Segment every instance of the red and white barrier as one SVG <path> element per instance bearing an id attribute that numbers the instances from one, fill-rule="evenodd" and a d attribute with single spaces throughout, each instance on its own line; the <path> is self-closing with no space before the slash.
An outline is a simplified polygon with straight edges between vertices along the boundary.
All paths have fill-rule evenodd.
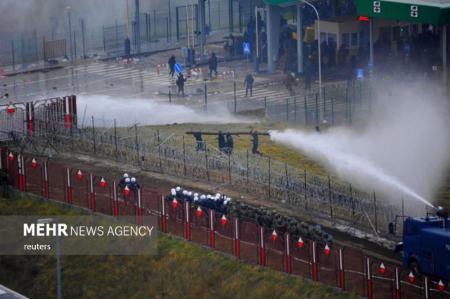
<path id="1" fill-rule="evenodd" d="M 259 248 L 258 246 L 259 252 L 259 263 L 261 266 L 265 266 L 266 262 L 265 242 L 264 237 L 264 228 L 263 226 L 259 226 Z"/>
<path id="2" fill-rule="evenodd" d="M 137 189 L 137 221 L 138 225 L 142 225 L 143 221 L 143 212 L 142 203 L 141 192 L 141 188 Z"/>
<path id="3" fill-rule="evenodd" d="M 66 197 L 67 203 L 72 204 L 73 202 L 73 192 L 71 184 L 71 177 L 70 168 L 66 168 Z"/>
<path id="4" fill-rule="evenodd" d="M 397 267 L 395 267 L 395 298 L 397 299 L 401 299 L 400 280 L 399 277 L 399 268 Z"/>
<path id="5" fill-rule="evenodd" d="M 184 200 L 185 218 L 185 225 L 184 223 L 185 229 L 185 239 L 187 240 L 191 240 L 191 235 L 190 218 L 190 207 L 189 202 L 185 201 Z"/>
<path id="6" fill-rule="evenodd" d="M 343 290 L 345 290 L 345 275 L 343 259 L 343 250 L 340 248 L 338 252 L 339 264 L 339 287 Z"/>
<path id="7" fill-rule="evenodd" d="M 238 218 L 234 218 L 234 236 L 233 234 L 234 242 L 234 251 L 235 257 L 239 258 L 240 256 L 240 244 L 239 225 L 239 220 Z"/>
<path id="8" fill-rule="evenodd" d="M 291 251 L 290 253 L 291 245 L 291 237 L 289 233 L 286 233 L 285 235 L 285 239 L 286 257 L 286 262 L 285 269 L 287 273 L 291 273 L 292 272 L 291 263 Z"/>
<path id="9" fill-rule="evenodd" d="M 164 233 L 168 232 L 167 231 L 167 220 L 166 205 L 164 196 L 162 196 L 161 199 L 161 231 Z"/>
<path id="10" fill-rule="evenodd" d="M 367 297 L 368 299 L 372 299 L 373 297 L 373 287 L 372 280 L 371 269 L 370 258 L 367 257 L 366 260 L 366 269 L 367 287 Z"/>
<path id="11" fill-rule="evenodd" d="M 119 204 L 117 190 L 117 186 L 115 181 L 113 181 L 113 215 L 116 217 L 118 217 L 119 213 Z"/>
<path id="12" fill-rule="evenodd" d="M 209 215 L 210 233 L 210 246 L 211 248 L 215 248 L 215 210 L 211 209 L 208 210 Z"/>
<path id="13" fill-rule="evenodd" d="M 310 243 L 312 247 L 312 255 L 311 272 L 313 282 L 318 280 L 318 268 L 317 259 L 316 246 L 316 242 L 314 241 Z"/>
<path id="14" fill-rule="evenodd" d="M 94 181 L 94 177 L 92 173 L 89 175 L 90 193 L 90 209 L 93 211 L 95 211 L 95 198 Z"/>

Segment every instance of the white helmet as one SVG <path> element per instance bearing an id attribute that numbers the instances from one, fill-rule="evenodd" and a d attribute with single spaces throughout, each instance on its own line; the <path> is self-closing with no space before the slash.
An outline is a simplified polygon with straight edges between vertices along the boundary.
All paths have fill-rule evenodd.
<path id="1" fill-rule="evenodd" d="M 200 197 L 200 199 L 204 199 L 202 200 L 206 199 L 206 197 L 203 193 Z"/>
<path id="2" fill-rule="evenodd" d="M 198 197 L 200 195 L 198 193 L 194 193 L 194 197 Z"/>
<path id="3" fill-rule="evenodd" d="M 195 201 L 198 201 L 199 198 L 196 196 L 195 195 L 193 200 Z"/>
<path id="4" fill-rule="evenodd" d="M 125 178 L 125 182 L 128 183 L 130 182 L 130 178 L 126 177 L 128 178 Z"/>
<path id="5" fill-rule="evenodd" d="M 126 173 L 124 173 L 123 176 L 123 178 L 128 178 L 130 176 Z"/>
<path id="6" fill-rule="evenodd" d="M 174 189 L 178 192 L 181 191 L 181 187 L 178 186 Z"/>
<path id="7" fill-rule="evenodd" d="M 175 196 L 176 195 L 176 191 L 173 187 L 171 190 L 171 195 Z"/>
<path id="8" fill-rule="evenodd" d="M 188 196 L 192 196 L 192 192 L 190 190 L 188 193 Z"/>
<path id="9" fill-rule="evenodd" d="M 132 177 L 131 180 L 132 183 L 135 183 L 136 182 L 136 178 L 134 177 Z"/>
<path id="10" fill-rule="evenodd" d="M 188 191 L 187 193 L 187 190 L 183 190 L 182 194 L 185 195 L 187 195 Z"/>
<path id="11" fill-rule="evenodd" d="M 216 198 L 220 198 L 221 196 L 221 194 L 220 193 L 216 193 Z"/>

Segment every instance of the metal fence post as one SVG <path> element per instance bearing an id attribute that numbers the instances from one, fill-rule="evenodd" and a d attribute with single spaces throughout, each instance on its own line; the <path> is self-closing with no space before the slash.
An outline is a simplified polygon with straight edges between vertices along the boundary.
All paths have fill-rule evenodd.
<path id="1" fill-rule="evenodd" d="M 14 40 L 12 40 L 11 43 L 11 49 L 12 63 L 13 71 L 15 71 L 15 49 Z"/>
<path id="2" fill-rule="evenodd" d="M 339 250 L 339 287 L 343 290 L 345 290 L 345 275 L 343 257 L 343 251 L 341 247 Z"/>
<path id="3" fill-rule="evenodd" d="M 264 266 L 265 266 L 266 259 L 265 252 L 265 248 L 264 231 L 264 227 L 262 226 L 258 226 L 259 230 L 259 247 L 258 245 L 259 253 L 259 265 Z"/>
<path id="4" fill-rule="evenodd" d="M 189 241 L 191 239 L 191 235 L 190 218 L 190 205 L 188 201 L 184 201 L 184 206 L 185 212 L 184 210 L 185 220 L 185 224 L 184 222 L 185 230 L 185 239 Z"/>
<path id="5" fill-rule="evenodd" d="M 268 160 L 268 193 L 269 199 L 270 201 L 271 193 L 271 158 L 269 155 Z"/>
<path id="6" fill-rule="evenodd" d="M 207 85 L 208 84 L 204 83 L 204 111 L 207 112 L 208 110 L 208 106 L 207 108 L 208 103 L 207 92 Z"/>
<path id="7" fill-rule="evenodd" d="M 183 144 L 183 171 L 185 177 L 187 173 L 186 162 L 186 154 L 185 139 L 184 134 L 182 138 Z"/>
<path id="8" fill-rule="evenodd" d="M 94 184 L 94 180 L 93 175 L 91 172 L 89 175 L 90 194 L 90 205 L 89 205 L 91 210 L 94 211 L 95 211 L 95 197 Z"/>
<path id="9" fill-rule="evenodd" d="M 264 99 L 264 107 L 266 111 L 267 109 L 267 96 L 265 96 Z"/>
<path id="10" fill-rule="evenodd" d="M 286 261 L 285 270 L 287 273 L 291 273 L 292 272 L 291 263 L 290 244 L 290 233 L 286 233 L 285 236 L 285 241 L 286 257 Z"/>
<path id="11" fill-rule="evenodd" d="M 116 119 L 114 119 L 114 136 L 115 150 L 116 160 L 118 160 L 118 145 L 117 134 L 117 130 Z"/>
<path id="12" fill-rule="evenodd" d="M 92 121 L 92 134 L 93 146 L 94 154 L 96 154 L 96 136 L 95 129 L 94 120 L 94 116 L 91 117 Z"/>
<path id="13" fill-rule="evenodd" d="M 143 212 L 142 203 L 141 190 L 139 187 L 137 190 L 137 221 L 138 225 L 142 225 L 143 221 Z"/>
<path id="14" fill-rule="evenodd" d="M 169 99 L 169 104 L 172 104 L 172 97 L 170 88 L 169 86 L 169 91 L 168 95 Z"/>
<path id="15" fill-rule="evenodd" d="M 161 216 L 161 231 L 164 233 L 168 232 L 167 231 L 167 223 L 166 208 L 165 199 L 163 195 L 161 198 L 161 210 L 160 208 Z"/>
<path id="16" fill-rule="evenodd" d="M 113 199 L 112 197 L 113 203 L 113 214 L 116 218 L 119 214 L 119 206 L 117 190 L 117 186 L 115 181 L 113 181 Z"/>
<path id="17" fill-rule="evenodd" d="M 306 123 L 304 123 L 306 127 L 308 124 L 308 118 L 307 103 L 307 97 L 305 94 L 304 99 L 304 121 Z"/>
<path id="18" fill-rule="evenodd" d="M 236 91 L 237 93 L 236 88 L 236 81 L 233 82 L 233 86 L 234 102 L 234 113 L 237 113 L 237 96 Z"/>
<path id="19" fill-rule="evenodd" d="M 331 181 L 330 176 L 328 176 L 328 195 L 329 199 L 330 213 L 330 218 L 333 218 L 333 209 L 332 198 Z"/>
<path id="20" fill-rule="evenodd" d="M 138 166 L 140 163 L 140 156 L 139 152 L 140 152 L 139 146 L 139 142 L 138 133 L 137 125 L 136 123 L 134 127 L 135 131 L 135 146 L 137 161 Z"/>
<path id="21" fill-rule="evenodd" d="M 210 232 L 210 246 L 211 248 L 215 248 L 215 210 L 211 209 L 209 209 L 209 214 Z"/>
<path id="22" fill-rule="evenodd" d="M 372 280 L 371 269 L 370 258 L 368 257 L 366 257 L 366 266 L 367 284 L 367 297 L 368 299 L 372 299 L 373 297 Z"/>
<path id="23" fill-rule="evenodd" d="M 307 173 L 305 168 L 304 171 L 304 192 L 305 206 L 305 210 L 308 210 L 308 204 L 307 187 Z"/>
<path id="24" fill-rule="evenodd" d="M 311 273 L 311 277 L 313 281 L 317 281 L 318 279 L 318 268 L 317 264 L 316 247 L 316 242 L 314 241 L 310 243 L 312 248 L 311 247 L 312 254 Z"/>
<path id="25" fill-rule="evenodd" d="M 334 126 L 335 122 L 334 106 L 334 103 L 335 99 L 333 98 L 331 98 L 331 125 Z"/>
<path id="26" fill-rule="evenodd" d="M 294 122 L 298 121 L 297 120 L 297 97 L 294 97 Z"/>
<path id="27" fill-rule="evenodd" d="M 44 181 L 43 184 L 44 184 L 43 189 L 43 196 L 48 199 L 49 197 L 49 186 L 48 169 L 48 161 L 45 161 L 43 164 L 44 168 L 43 166 Z"/>
<path id="28" fill-rule="evenodd" d="M 228 156 L 228 175 L 229 183 L 230 185 L 232 181 L 231 168 L 231 153 L 229 153 Z"/>
<path id="29" fill-rule="evenodd" d="M 289 121 L 289 98 L 286 98 L 286 121 Z"/>
<path id="30" fill-rule="evenodd" d="M 399 272 L 399 268 L 397 267 L 395 267 L 395 298 L 397 299 L 401 299 L 401 292 L 400 285 Z"/>
<path id="31" fill-rule="evenodd" d="M 66 197 L 67 203 L 72 204 L 73 200 L 72 196 L 73 196 L 72 188 L 71 183 L 70 167 L 65 169 L 66 183 Z"/>
<path id="32" fill-rule="evenodd" d="M 248 192 L 249 176 L 249 152 L 247 148 L 246 153 L 246 186 Z"/>
<path id="33" fill-rule="evenodd" d="M 235 257 L 240 258 L 240 242 L 239 223 L 239 218 L 234 218 L 234 236 L 233 234 L 234 240 L 234 253 Z"/>
<path id="34" fill-rule="evenodd" d="M 424 295 L 425 299 L 429 299 L 430 295 L 429 297 L 429 281 L 428 276 L 424 276 Z"/>
<path id="35" fill-rule="evenodd" d="M 350 200 L 351 200 L 352 210 L 352 219 L 354 219 L 355 215 L 355 207 L 353 195 L 352 185 L 350 184 L 349 184 Z"/>
<path id="36" fill-rule="evenodd" d="M 315 122 L 316 126 L 319 126 L 320 125 L 319 114 L 319 100 L 317 92 L 315 95 Z"/>
<path id="37" fill-rule="evenodd" d="M 205 162 L 206 172 L 208 183 L 210 180 L 210 178 L 208 166 L 208 157 L 207 150 L 208 152 L 207 145 L 205 142 Z"/>
<path id="38" fill-rule="evenodd" d="M 375 225 L 375 229 L 378 233 L 378 224 L 377 207 L 377 200 L 375 191 L 373 192 L 374 208 L 374 219 Z"/>

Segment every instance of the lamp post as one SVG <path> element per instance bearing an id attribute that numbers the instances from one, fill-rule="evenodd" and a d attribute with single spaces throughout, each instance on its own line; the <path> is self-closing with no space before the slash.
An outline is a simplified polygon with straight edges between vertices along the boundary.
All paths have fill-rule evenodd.
<path id="1" fill-rule="evenodd" d="M 57 282 L 56 280 L 57 294 L 57 299 L 62 299 L 61 277 L 61 273 L 60 248 L 60 241 L 58 236 L 56 236 L 55 245 L 56 265 L 56 276 Z M 38 218 L 37 223 L 47 224 L 56 223 L 56 219 L 50 218 L 45 218 L 43 219 L 39 219 Z"/>
<path id="2" fill-rule="evenodd" d="M 317 26 L 318 36 L 317 40 L 318 46 L 318 61 L 319 89 L 319 99 L 321 100 L 323 99 L 322 80 L 322 71 L 321 58 L 321 54 L 320 29 L 320 17 L 318 11 L 315 6 L 306 0 L 298 0 L 301 2 L 309 6 L 313 9 L 316 14 L 317 18 Z"/>

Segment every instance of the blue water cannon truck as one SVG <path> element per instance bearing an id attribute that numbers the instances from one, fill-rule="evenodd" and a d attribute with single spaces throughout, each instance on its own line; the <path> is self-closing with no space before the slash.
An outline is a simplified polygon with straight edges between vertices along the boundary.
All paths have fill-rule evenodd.
<path id="1" fill-rule="evenodd" d="M 436 215 L 423 217 L 417 217 L 413 218 L 409 217 L 405 218 L 403 228 L 403 241 L 396 246 L 396 251 L 403 251 L 403 265 L 408 268 L 414 273 L 418 273 L 443 280 L 448 283 L 450 282 L 450 220 L 448 211 L 440 207 L 436 208 Z"/>

